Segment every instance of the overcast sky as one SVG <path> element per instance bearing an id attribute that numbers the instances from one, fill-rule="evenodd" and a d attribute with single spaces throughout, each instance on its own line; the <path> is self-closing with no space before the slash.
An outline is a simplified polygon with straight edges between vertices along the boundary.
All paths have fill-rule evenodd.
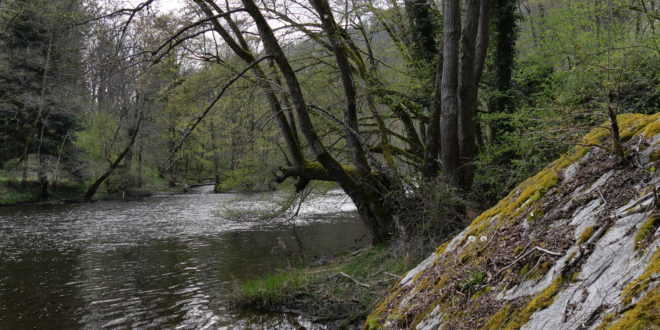
<path id="1" fill-rule="evenodd" d="M 166 12 L 179 10 L 185 6 L 185 0 L 158 0 L 153 4 L 158 8 Z M 144 0 L 123 0 L 123 2 L 127 4 L 127 7 L 134 8 L 140 4 L 144 2 Z"/>
<path id="2" fill-rule="evenodd" d="M 182 8 L 185 4 L 183 0 L 159 0 L 158 2 L 160 7 L 165 11 L 178 10 Z"/>

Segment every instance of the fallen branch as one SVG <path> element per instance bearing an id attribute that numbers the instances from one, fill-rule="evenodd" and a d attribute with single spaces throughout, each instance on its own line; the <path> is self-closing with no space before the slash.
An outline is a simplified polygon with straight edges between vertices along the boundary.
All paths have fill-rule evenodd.
<path id="1" fill-rule="evenodd" d="M 361 282 L 353 277 L 343 272 L 340 272 L 336 274 L 346 278 L 347 278 L 354 282 L 356 284 L 363 287 L 367 288 L 371 288 L 372 287 L 368 284 Z"/>
<path id="2" fill-rule="evenodd" d="M 535 247 L 522 254 L 521 256 L 517 258 L 511 263 L 503 268 L 499 270 L 495 276 L 497 276 L 501 273 L 507 269 L 511 267 L 534 251 L 538 251 L 555 256 L 562 256 L 562 254 L 557 252 L 552 251 L 542 248 L 538 246 L 535 246 Z"/>
<path id="3" fill-rule="evenodd" d="M 385 271 L 384 274 L 385 274 L 398 279 L 399 278 L 402 276 L 400 275 L 395 274 Z"/>

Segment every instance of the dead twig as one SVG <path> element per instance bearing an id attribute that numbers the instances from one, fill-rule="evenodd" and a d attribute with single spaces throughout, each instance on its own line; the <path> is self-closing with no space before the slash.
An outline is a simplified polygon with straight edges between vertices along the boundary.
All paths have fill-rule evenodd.
<path id="1" fill-rule="evenodd" d="M 600 188 L 598 188 L 596 189 L 600 197 L 603 202 L 603 206 L 606 206 L 607 204 L 607 202 L 604 197 L 601 191 L 600 192 Z"/>
<path id="2" fill-rule="evenodd" d="M 338 275 L 347 278 L 354 282 L 356 284 L 363 287 L 367 288 L 371 288 L 372 287 L 368 284 L 362 282 L 347 274 L 343 272 L 340 272 L 336 274 Z"/>
<path id="3" fill-rule="evenodd" d="M 538 251 L 555 256 L 562 256 L 562 254 L 557 252 L 552 251 L 542 248 L 538 246 L 535 246 L 535 247 L 522 254 L 521 256 L 517 258 L 511 263 L 503 268 L 499 270 L 495 276 L 497 276 L 504 271 L 509 268 L 513 266 L 518 262 L 530 254 L 534 251 Z"/>
<path id="4" fill-rule="evenodd" d="M 384 274 L 385 274 L 392 277 L 397 278 L 397 279 L 400 278 L 400 275 L 395 274 L 385 271 Z"/>

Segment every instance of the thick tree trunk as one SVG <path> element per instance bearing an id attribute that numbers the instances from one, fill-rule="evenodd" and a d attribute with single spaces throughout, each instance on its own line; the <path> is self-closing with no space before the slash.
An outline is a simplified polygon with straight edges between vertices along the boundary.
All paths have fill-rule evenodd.
<path id="1" fill-rule="evenodd" d="M 427 132 L 427 138 L 425 142 L 424 161 L 422 168 L 422 174 L 427 178 L 433 178 L 437 176 L 439 168 L 437 160 L 441 142 L 440 131 L 440 119 L 442 112 L 442 88 L 443 56 L 438 56 L 435 83 L 435 88 L 432 106 L 432 110 Z"/>
<path id="2" fill-rule="evenodd" d="M 458 139 L 458 130 L 459 128 L 458 117 L 459 108 L 457 86 L 458 88 L 458 79 L 460 24 L 460 11 L 459 0 L 445 0 L 443 3 L 444 8 L 443 45 L 443 70 L 441 87 L 442 99 L 441 134 L 441 154 L 444 176 L 448 183 L 457 186 L 460 181 L 460 151 Z"/>
<path id="3" fill-rule="evenodd" d="M 302 133 L 320 164 L 327 173 L 341 185 L 344 190 L 353 200 L 364 223 L 371 231 L 375 243 L 386 241 L 389 237 L 392 218 L 382 200 L 380 195 L 374 191 L 374 187 L 380 187 L 385 184 L 379 181 L 372 175 L 358 178 L 361 182 L 347 173 L 341 165 L 331 156 L 322 143 L 311 120 L 301 87 L 294 71 L 284 54 L 272 30 L 258 8 L 252 0 L 241 0 L 249 15 L 254 19 L 266 52 L 274 57 L 290 93 L 294 107 L 298 116 Z"/>
<path id="4" fill-rule="evenodd" d="M 459 97 L 459 136 L 461 172 L 459 185 L 464 191 L 469 191 L 474 177 L 474 160 L 476 147 L 475 138 L 476 91 L 478 86 L 474 74 L 476 41 L 478 33 L 480 8 L 480 0 L 467 0 L 465 11 L 463 29 L 461 36 L 460 64 L 459 83 L 458 91 Z"/>
<path id="5" fill-rule="evenodd" d="M 480 9 L 479 24 L 475 54 L 474 78 L 477 86 L 481 80 L 489 43 L 492 4 L 493 0 L 482 0 Z"/>
<path id="6" fill-rule="evenodd" d="M 328 35 L 336 59 L 341 80 L 344 91 L 346 106 L 344 114 L 346 141 L 354 164 L 360 176 L 370 175 L 371 170 L 367 160 L 366 155 L 360 140 L 357 116 L 357 103 L 355 87 L 345 47 L 347 47 L 344 43 L 339 32 L 331 10 L 327 2 L 323 0 L 309 0 L 319 15 L 324 32 Z"/>

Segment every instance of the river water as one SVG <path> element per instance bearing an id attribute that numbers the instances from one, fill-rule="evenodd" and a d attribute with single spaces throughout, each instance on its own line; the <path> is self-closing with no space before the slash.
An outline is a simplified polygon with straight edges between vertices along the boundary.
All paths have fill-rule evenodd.
<path id="1" fill-rule="evenodd" d="M 110 201 L 87 204 L 37 205 L 0 208 L 0 329 L 92 329 L 115 328 L 227 329 L 246 328 L 261 329 L 310 327 L 308 322 L 292 315 L 232 311 L 230 290 L 237 281 L 262 275 L 290 266 L 309 264 L 319 259 L 363 246 L 367 243 L 366 231 L 355 214 L 353 205 L 342 195 L 334 192 L 302 205 L 298 219 L 259 220 L 252 216 L 236 218 L 237 210 L 269 207 L 272 196 L 228 194 L 203 194 L 207 188 L 199 187 L 193 194 L 151 197 L 136 201 Z"/>

